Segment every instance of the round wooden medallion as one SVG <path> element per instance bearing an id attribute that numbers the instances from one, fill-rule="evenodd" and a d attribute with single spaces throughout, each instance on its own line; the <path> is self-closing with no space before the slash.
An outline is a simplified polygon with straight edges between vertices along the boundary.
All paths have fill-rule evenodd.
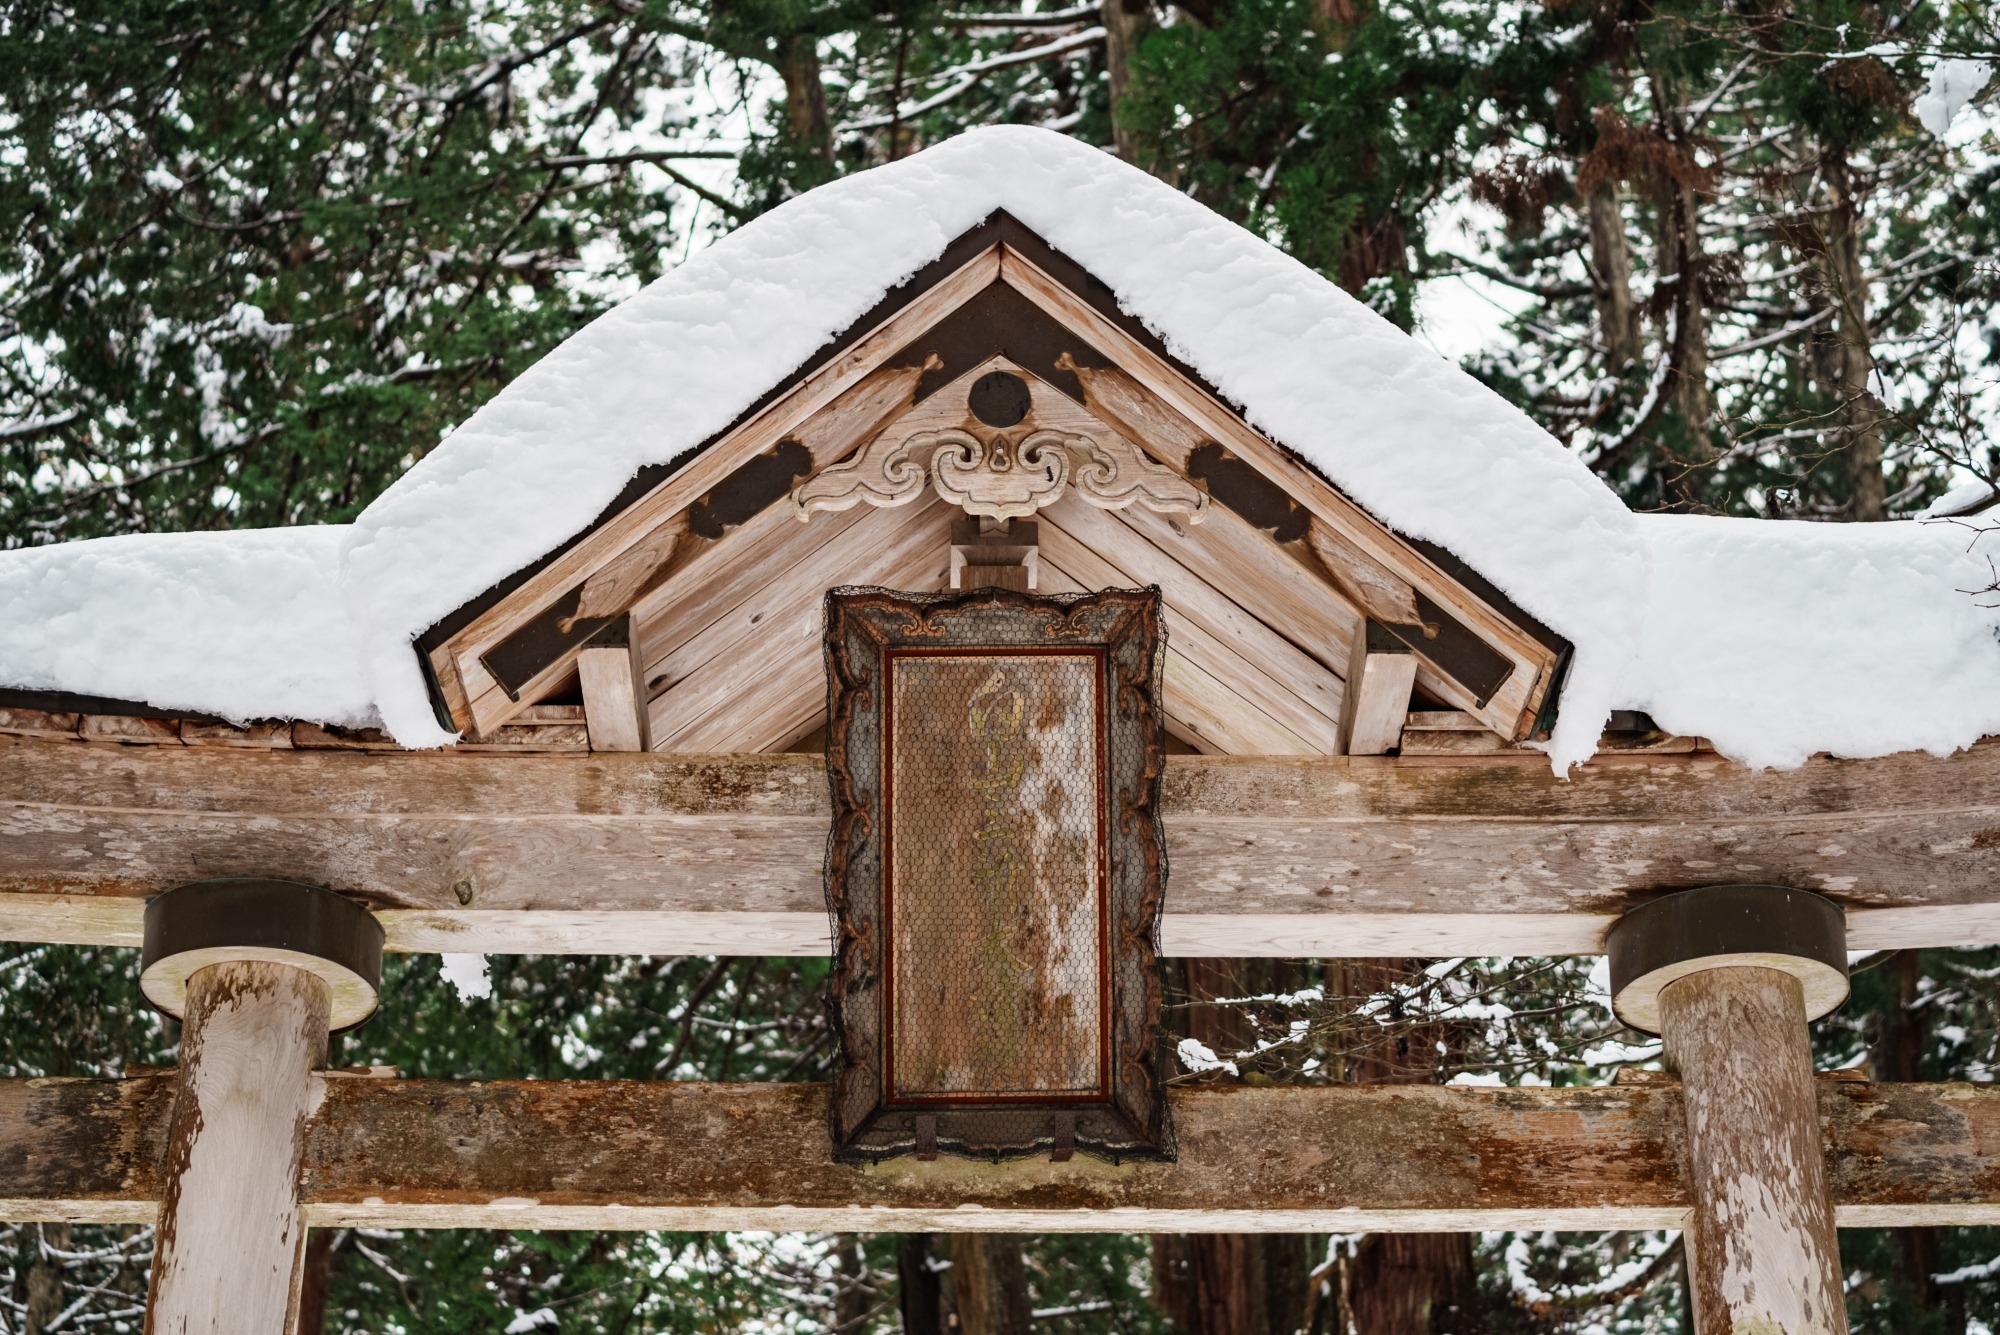
<path id="1" fill-rule="evenodd" d="M 1005 371 L 993 371 L 976 381 L 969 392 L 968 403 L 971 410 L 980 421 L 989 427 L 1004 428 L 1016 425 L 1027 416 L 1032 406 L 1030 391 L 1021 378 Z"/>

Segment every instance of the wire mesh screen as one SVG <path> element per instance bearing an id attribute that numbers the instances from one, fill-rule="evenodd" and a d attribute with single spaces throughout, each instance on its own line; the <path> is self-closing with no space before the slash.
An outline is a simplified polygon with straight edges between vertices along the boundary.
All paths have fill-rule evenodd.
<path id="1" fill-rule="evenodd" d="M 1099 777 L 1102 725 L 1099 653 L 990 651 L 971 653 L 894 652 L 886 656 L 889 680 L 888 950 L 893 1043 L 889 1055 L 891 1101 L 970 1098 L 1099 1097 L 1105 1096 L 1108 987 Z"/>
<path id="2" fill-rule="evenodd" d="M 829 999 L 843 1054 L 832 1110 L 835 1149 L 849 1160 L 941 1152 L 994 1156 L 1077 1149 L 1114 1157 L 1168 1155 L 1156 953 L 1165 859 L 1155 806 L 1163 746 L 1157 699 L 1161 641 L 1156 590 L 1045 597 L 988 589 L 943 596 L 842 588 L 828 595 L 829 769 L 835 804 L 826 883 L 838 950 Z"/>

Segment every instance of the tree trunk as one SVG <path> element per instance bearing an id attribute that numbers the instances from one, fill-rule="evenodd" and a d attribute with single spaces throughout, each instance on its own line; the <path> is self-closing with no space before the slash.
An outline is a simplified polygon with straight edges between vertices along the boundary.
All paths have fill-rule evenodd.
<path id="1" fill-rule="evenodd" d="M 940 1273 L 934 1263 L 934 1235 L 925 1232 L 902 1235 L 898 1248 L 899 1304 L 903 1335 L 944 1335 L 943 1297 Z"/>
<path id="2" fill-rule="evenodd" d="M 787 127 L 804 152 L 830 165 L 833 157 L 830 119 L 816 37 L 809 34 L 794 33 L 780 39 L 774 66 L 785 87 Z"/>
<path id="3" fill-rule="evenodd" d="M 1900 952 L 1894 960 L 1898 985 L 1895 1005 L 1886 1017 L 1874 1062 L 1874 1079 L 1885 1082 L 1916 1083 L 1919 1079 L 1919 1056 L 1926 1042 L 1925 1027 L 1919 1009 L 1920 952 L 1911 949 Z M 1939 1303 L 1939 1292 L 1933 1278 L 1939 1267 L 1939 1239 L 1936 1227 L 1920 1226 L 1899 1230 L 1902 1249 L 1899 1266 L 1901 1283 L 1918 1312 L 1927 1316 Z"/>
<path id="4" fill-rule="evenodd" d="M 1705 262 L 1699 232 L 1698 196 L 1693 184 L 1677 183 L 1661 211 L 1662 233 L 1660 252 L 1674 265 L 1675 285 L 1671 310 L 1673 321 L 1671 359 L 1673 372 L 1669 387 L 1675 409 L 1683 423 L 1692 457 L 1699 462 L 1714 457 L 1708 436 L 1714 410 L 1708 379 L 1705 296 L 1703 290 Z"/>
<path id="5" fill-rule="evenodd" d="M 1885 518 L 1885 484 L 1882 469 L 1882 415 L 1871 385 L 1874 369 L 1867 286 L 1862 266 L 1858 224 L 1858 204 L 1845 154 L 1829 153 L 1822 158 L 1823 170 L 1831 197 L 1825 232 L 1825 281 L 1834 310 L 1838 345 L 1833 388 L 1840 401 L 1854 519 L 1873 522 Z"/>
<path id="6" fill-rule="evenodd" d="M 1347 1274 L 1348 1301 L 1356 1335 L 1429 1335 L 1437 1329 L 1464 1329 L 1464 1322 L 1446 1326 L 1446 1317 L 1471 1307 L 1476 1292 L 1470 1233 L 1414 1234 L 1370 1234 L 1361 1240 Z M 1357 1083 L 1430 1083 L 1439 1059 L 1437 1045 L 1446 1038 L 1441 1026 L 1424 1026 L 1398 1039 L 1393 1050 L 1374 1050 L 1349 1061 L 1346 1078 Z M 1351 996 L 1385 991 L 1410 977 L 1418 962 L 1407 960 L 1353 960 L 1344 963 L 1344 990 Z"/>
<path id="7" fill-rule="evenodd" d="M 1587 217 L 1592 256 L 1592 277 L 1602 337 L 1608 352 L 1608 366 L 1615 373 L 1638 359 L 1639 342 L 1636 306 L 1632 295 L 1629 256 L 1617 183 L 1607 181 L 1587 197 Z"/>
<path id="8" fill-rule="evenodd" d="M 1156 1235 L 1153 1247 L 1156 1304 L 1190 1335 L 1293 1335 L 1305 1306 L 1310 1243 L 1305 1235 L 1265 1234 Z M 1179 962 L 1185 994 L 1199 1000 L 1273 990 L 1280 986 L 1281 961 L 1191 958 Z M 1252 1045 L 1245 1013 L 1233 1007 L 1191 1006 L 1181 1029 L 1223 1057 Z"/>
<path id="9" fill-rule="evenodd" d="M 340 1234 L 339 1230 L 315 1229 L 309 1231 L 303 1260 L 297 1309 L 291 1335 L 322 1335 L 334 1257 L 334 1245 Z"/>
<path id="10" fill-rule="evenodd" d="M 1119 113 L 1132 87 L 1134 68 L 1140 43 L 1157 24 L 1153 10 L 1148 0 L 1103 0 L 1100 20 L 1106 32 L 1105 47 L 1115 151 L 1123 161 L 1150 168 L 1153 154 L 1151 140 L 1120 122 Z"/>
<path id="11" fill-rule="evenodd" d="M 953 1298 L 961 1335 L 1029 1335 L 1032 1323 L 1020 1234 L 979 1233 L 953 1235 L 951 1241 Z"/>
<path id="12" fill-rule="evenodd" d="M 1294 1335 L 1307 1300 L 1305 1281 L 1306 1235 L 1262 1234 L 1155 1235 L 1153 1253 L 1157 1303 L 1168 1316 L 1191 1335 Z"/>
<path id="13" fill-rule="evenodd" d="M 44 1254 L 45 1247 L 64 1251 L 71 1245 L 71 1225 L 58 1223 L 44 1223 L 23 1229 L 23 1236 L 35 1253 L 26 1270 L 24 1329 L 25 1335 L 40 1335 L 61 1313 L 66 1304 L 62 1268 L 58 1262 Z"/>
<path id="14" fill-rule="evenodd" d="M 1468 1299 L 1474 1283 L 1470 1234 L 1372 1234 L 1363 1240 L 1350 1272 L 1350 1307 L 1357 1335 L 1428 1335 L 1441 1328 L 1439 1320 Z"/>
<path id="15" fill-rule="evenodd" d="M 837 1248 L 838 1287 L 835 1297 L 833 1330 L 841 1335 L 848 1335 L 861 1329 L 870 1311 L 871 1288 L 866 1260 L 859 1234 L 841 1235 Z"/>

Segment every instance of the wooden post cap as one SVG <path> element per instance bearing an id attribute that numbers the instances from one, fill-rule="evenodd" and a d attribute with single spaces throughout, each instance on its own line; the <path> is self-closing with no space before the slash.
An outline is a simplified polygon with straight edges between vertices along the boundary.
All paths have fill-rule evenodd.
<path id="1" fill-rule="evenodd" d="M 361 903 L 317 886 L 263 878 L 228 878 L 191 883 L 154 897 L 145 908 L 141 987 L 154 1007 L 176 1018 L 184 1018 L 188 977 L 202 968 L 222 962 L 254 960 L 285 964 L 316 974 L 327 983 L 331 996 L 330 1029 L 336 1032 L 358 1025 L 375 1011 L 379 994 L 384 932 L 374 915 Z"/>
<path id="2" fill-rule="evenodd" d="M 1844 913 L 1836 903 L 1813 892 L 1774 885 L 1719 885 L 1676 892 L 1626 913 L 1610 929 L 1606 939 L 1613 1010 L 1622 1021 L 1647 1033 L 1660 1033 L 1659 995 L 1670 982 L 1702 970 L 1734 966 L 1754 966 L 1788 972 L 1803 985 L 1807 1019 L 1817 1019 L 1838 1007 L 1849 994 Z"/>

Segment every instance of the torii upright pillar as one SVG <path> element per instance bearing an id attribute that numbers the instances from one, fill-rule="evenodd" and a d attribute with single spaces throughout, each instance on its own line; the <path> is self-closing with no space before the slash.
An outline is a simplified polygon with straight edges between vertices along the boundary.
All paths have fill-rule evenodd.
<path id="1" fill-rule="evenodd" d="M 1681 1075 L 1692 1208 L 1688 1233 L 1693 1313 L 1697 1335 L 1844 1335 L 1847 1330 L 1835 1223 L 1827 1187 L 1808 1022 L 1834 1009 L 1847 995 L 1844 919 L 1838 906 L 1817 894 L 1773 886 L 1717 886 L 1677 893 L 1626 914 L 1608 936 L 1614 1009 L 1628 1024 L 1663 1037 L 1667 1059 Z"/>
<path id="2" fill-rule="evenodd" d="M 293 1320 L 306 1230 L 298 1192 L 303 1149 L 330 1032 L 359 1023 L 374 1010 L 379 989 L 382 930 L 365 907 L 323 889 L 281 881 L 232 878 L 187 885 L 156 898 L 147 906 L 141 985 L 155 1006 L 184 1020 L 179 1084 L 170 1126 L 165 1189 L 151 1275 L 146 1326 L 147 1335 L 285 1335 Z"/>

